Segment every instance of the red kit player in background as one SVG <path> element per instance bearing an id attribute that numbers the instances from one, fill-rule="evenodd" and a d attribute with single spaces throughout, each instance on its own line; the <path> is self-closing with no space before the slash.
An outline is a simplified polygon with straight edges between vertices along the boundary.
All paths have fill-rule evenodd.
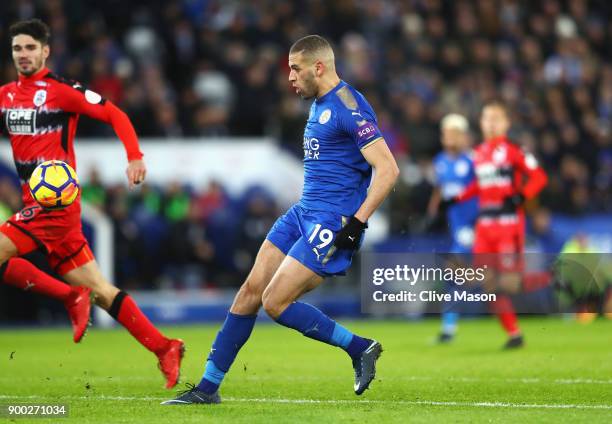
<path id="1" fill-rule="evenodd" d="M 495 254 L 492 266 L 489 266 L 488 279 L 495 281 L 488 288 L 498 292 L 497 299 L 492 306 L 509 338 L 505 348 L 514 348 L 523 346 L 523 339 L 511 300 L 507 293 L 516 292 L 520 284 L 522 265 L 521 256 L 524 250 L 525 230 L 525 219 L 523 207 L 525 201 L 534 198 L 546 185 L 548 178 L 532 154 L 524 152 L 507 138 L 507 133 L 510 128 L 510 118 L 504 103 L 493 101 L 486 104 L 482 111 L 480 123 L 484 141 L 474 149 L 474 163 L 476 178 L 456 200 L 463 201 L 475 195 L 479 195 L 479 215 L 476 223 L 473 250 L 475 262 L 482 262 L 491 265 L 491 254 Z"/>
<path id="2" fill-rule="evenodd" d="M 9 137 L 15 163 L 22 185 L 24 209 L 12 217 L 0 227 L 0 279 L 6 284 L 45 295 L 62 301 L 68 310 L 73 326 L 75 343 L 80 341 L 88 325 L 90 308 L 89 296 L 92 292 L 95 302 L 126 328 L 142 345 L 157 356 L 168 388 L 175 386 L 178 380 L 184 346 L 181 340 L 165 338 L 153 325 L 141 311 L 131 297 L 111 284 L 103 277 L 82 231 L 80 198 L 63 210 L 43 210 L 30 195 L 27 181 L 38 163 L 49 160 L 62 160 L 76 169 L 75 155 L 73 143 L 79 115 L 83 114 L 111 125 L 126 149 L 128 161 L 127 176 L 130 187 L 143 181 L 146 173 L 136 134 L 128 117 L 108 100 L 76 83 L 67 81 L 53 74 L 44 64 L 50 53 L 49 42 L 49 27 L 38 19 L 15 23 L 10 29 L 13 61 L 18 73 L 18 80 L 0 87 L 1 130 Z M 55 272 L 70 285 L 51 277 L 20 256 L 41 248 Z"/>

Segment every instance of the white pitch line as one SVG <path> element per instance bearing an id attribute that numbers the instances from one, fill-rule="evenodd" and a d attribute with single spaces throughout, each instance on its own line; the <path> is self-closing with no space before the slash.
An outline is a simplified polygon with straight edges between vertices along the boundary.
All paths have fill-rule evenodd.
<path id="1" fill-rule="evenodd" d="M 558 379 L 554 380 L 555 383 L 562 384 L 612 384 L 612 380 L 607 380 L 587 379 L 583 379 L 577 378 L 579 379 Z"/>
<path id="2" fill-rule="evenodd" d="M 251 403 L 305 404 L 323 404 L 338 405 L 343 404 L 348 405 L 371 404 L 391 405 L 434 406 L 461 407 L 490 408 L 544 409 L 591 409 L 612 410 L 612 405 L 600 404 L 588 405 L 590 404 L 528 404 L 504 402 L 472 402 L 438 401 L 421 400 L 419 401 L 397 400 L 328 400 L 306 399 L 259 398 L 237 398 L 229 397 L 222 400 L 226 402 Z M 149 397 L 115 396 L 98 395 L 92 396 L 63 396 L 59 397 L 39 396 L 16 396 L 0 395 L 0 399 L 8 399 L 49 400 L 59 401 L 68 400 L 102 400 L 125 401 L 161 401 L 166 400 L 170 397 Z"/>
<path id="3" fill-rule="evenodd" d="M 612 384 L 612 379 L 599 379 L 577 378 L 573 379 L 565 378 L 549 379 L 534 377 L 510 378 L 488 378 L 466 377 L 454 377 L 418 376 L 403 376 L 399 377 L 385 377 L 384 380 L 392 380 L 399 381 L 403 380 L 414 381 L 445 381 L 456 382 L 475 383 L 482 382 L 489 383 L 493 382 L 510 383 L 537 384 L 598 384 L 603 385 Z"/>
<path id="4" fill-rule="evenodd" d="M 465 402 L 443 401 L 428 401 L 384 400 L 327 400 L 297 399 L 253 398 L 249 399 L 237 398 L 226 398 L 225 401 L 236 402 L 273 403 L 306 404 L 348 404 L 352 405 L 359 404 L 392 404 L 415 405 L 442 406 L 477 407 L 500 408 L 521 408 L 544 409 L 612 409 L 612 405 L 595 405 L 573 404 L 528 404 L 497 402 Z"/>

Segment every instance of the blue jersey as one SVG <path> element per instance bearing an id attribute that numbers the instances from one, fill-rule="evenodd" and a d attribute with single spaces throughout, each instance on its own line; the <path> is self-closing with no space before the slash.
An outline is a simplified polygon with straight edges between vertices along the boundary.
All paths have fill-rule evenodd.
<path id="1" fill-rule="evenodd" d="M 462 153 L 456 156 L 452 156 L 445 152 L 442 152 L 434 157 L 433 162 L 435 174 L 436 184 L 440 189 L 441 195 L 443 199 L 450 199 L 460 194 L 475 177 L 475 172 L 472 158 L 467 153 Z M 472 228 L 476 220 L 478 213 L 478 201 L 476 197 L 469 200 L 452 205 L 447 212 L 447 218 L 452 236 L 456 244 L 468 247 L 472 244 Z"/>
<path id="2" fill-rule="evenodd" d="M 375 113 L 363 95 L 342 80 L 335 88 L 313 102 L 304 132 L 304 189 L 299 203 L 304 209 L 330 211 L 346 216 L 353 216 L 365 199 L 372 174 L 372 169 L 363 156 L 360 150 L 382 138 L 378 128 Z"/>

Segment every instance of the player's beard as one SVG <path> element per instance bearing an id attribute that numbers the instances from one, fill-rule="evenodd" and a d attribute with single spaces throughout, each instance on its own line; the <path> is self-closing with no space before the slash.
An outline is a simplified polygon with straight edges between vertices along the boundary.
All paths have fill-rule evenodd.
<path id="1" fill-rule="evenodd" d="M 302 82 L 302 88 L 300 88 L 300 96 L 305 100 L 312 99 L 317 93 L 317 89 L 316 84 L 314 80 L 314 73 L 313 73 L 304 78 Z"/>
<path id="2" fill-rule="evenodd" d="M 31 59 L 27 69 L 23 69 L 22 67 L 18 62 L 15 64 L 18 72 L 23 75 L 28 77 L 35 74 L 42 69 L 43 65 L 43 58 L 42 54 L 39 56 Z"/>

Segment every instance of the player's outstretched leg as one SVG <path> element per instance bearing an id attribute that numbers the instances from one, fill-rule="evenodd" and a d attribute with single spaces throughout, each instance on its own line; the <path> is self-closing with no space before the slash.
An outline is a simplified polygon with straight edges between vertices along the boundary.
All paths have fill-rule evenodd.
<path id="1" fill-rule="evenodd" d="M 357 395 L 361 394 L 368 388 L 376 373 L 376 362 L 382 352 L 382 347 L 379 342 L 356 335 L 324 314 L 315 307 L 309 304 L 300 302 L 293 302 L 276 318 L 276 322 L 284 326 L 297 330 L 305 336 L 343 349 L 351 358 L 355 374 L 354 390 Z"/>
<path id="2" fill-rule="evenodd" d="M 263 306 L 267 313 L 281 325 L 297 330 L 305 336 L 331 345 L 340 347 L 347 352 L 352 361 L 355 374 L 354 392 L 359 395 L 368 388 L 376 373 L 376 362 L 382 352 L 382 347 L 379 342 L 356 335 L 324 314 L 313 306 L 306 303 L 294 301 L 302 294 L 313 289 L 324 279 L 293 258 L 288 256 L 283 262 L 264 293 L 263 298 Z"/>
<path id="3" fill-rule="evenodd" d="M 252 270 L 236 295 L 234 301 L 223 325 L 216 337 L 207 360 L 203 377 L 198 385 L 187 385 L 188 389 L 179 393 L 176 398 L 161 403 L 165 405 L 208 404 L 220 403 L 221 399 L 218 391 L 220 386 L 241 348 L 249 338 L 256 321 L 256 315 L 262 304 L 262 293 L 286 255 L 269 241 L 265 239 L 258 253 Z"/>
<path id="4" fill-rule="evenodd" d="M 158 359 L 158 366 L 166 380 L 165 387 L 169 389 L 174 387 L 178 382 L 180 375 L 180 366 L 185 350 L 184 342 L 179 339 L 169 339 L 162 335 L 159 331 L 144 314 L 130 295 L 123 291 L 119 291 L 114 297 L 110 306 L 107 310 L 110 315 L 118 322 L 127 329 L 129 333 L 147 349 L 156 355 Z"/>
<path id="5" fill-rule="evenodd" d="M 146 348 L 157 356 L 159 364 L 158 365 L 166 381 L 165 388 L 173 388 L 177 383 L 180 376 L 180 366 L 185 350 L 183 341 L 179 339 L 169 339 L 162 335 L 139 308 L 131 296 L 115 287 L 104 279 L 95 261 L 92 260 L 67 272 L 63 277 L 71 284 L 79 284 L 92 288 L 97 304 L 103 308 L 117 321 L 128 330 L 130 334 Z"/>
<path id="6" fill-rule="evenodd" d="M 226 319 L 214 342 L 207 360 L 203 377 L 198 385 L 188 385 L 188 389 L 179 393 L 177 397 L 161 403 L 165 405 L 196 404 L 194 403 L 211 404 L 221 403 L 221 399 L 218 391 L 219 387 L 241 348 L 249 338 L 255 324 L 256 315 L 240 315 L 228 312 Z"/>
<path id="7" fill-rule="evenodd" d="M 16 257 L 4 262 L 0 268 L 0 278 L 6 283 L 26 291 L 30 291 L 56 299 L 64 303 L 69 315 L 73 329 L 73 339 L 76 344 L 83 338 L 89 324 L 91 303 L 90 297 L 91 289 L 84 287 L 72 287 L 54 278 L 42 271 L 25 259 Z"/>

